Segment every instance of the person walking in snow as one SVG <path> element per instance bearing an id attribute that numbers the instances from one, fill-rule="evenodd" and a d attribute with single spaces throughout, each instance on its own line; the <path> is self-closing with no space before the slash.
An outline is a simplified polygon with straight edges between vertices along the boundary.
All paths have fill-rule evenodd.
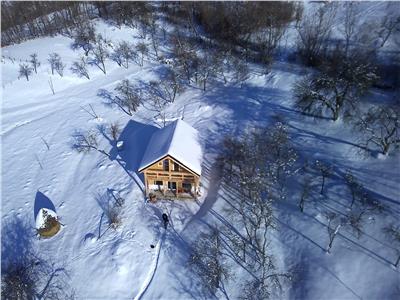
<path id="1" fill-rule="evenodd" d="M 164 223 L 164 227 L 166 230 L 169 222 L 169 220 L 168 215 L 165 213 L 163 213 L 162 216 Z"/>

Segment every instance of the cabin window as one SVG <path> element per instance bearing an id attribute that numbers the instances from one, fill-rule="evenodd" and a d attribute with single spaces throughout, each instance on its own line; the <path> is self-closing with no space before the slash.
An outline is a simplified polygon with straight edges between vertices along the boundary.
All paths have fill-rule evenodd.
<path id="1" fill-rule="evenodd" d="M 192 188 L 192 187 L 191 183 L 182 183 L 182 187 L 185 192 L 190 192 Z"/>
<path id="2" fill-rule="evenodd" d="M 169 171 L 169 160 L 167 159 L 166 158 L 163 162 L 163 167 L 164 171 Z"/>
<path id="3" fill-rule="evenodd" d="M 161 186 L 163 185 L 163 181 L 154 181 L 155 186 L 156 185 Z"/>
<path id="4" fill-rule="evenodd" d="M 175 162 L 174 163 L 174 171 L 179 171 L 179 164 Z"/>
<path id="5" fill-rule="evenodd" d="M 168 182 L 168 189 L 175 190 L 176 190 L 176 182 Z"/>

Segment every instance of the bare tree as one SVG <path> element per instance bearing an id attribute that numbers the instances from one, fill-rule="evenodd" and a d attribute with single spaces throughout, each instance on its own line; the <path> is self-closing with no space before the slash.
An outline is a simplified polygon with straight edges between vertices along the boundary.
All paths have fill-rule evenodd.
<path id="1" fill-rule="evenodd" d="M 72 66 L 71 67 L 71 71 L 76 74 L 80 77 L 85 77 L 90 80 L 90 77 L 88 71 L 88 62 L 86 57 L 82 56 L 79 61 L 73 62 Z"/>
<path id="2" fill-rule="evenodd" d="M 54 71 L 56 71 L 62 78 L 63 74 L 63 71 L 65 67 L 65 64 L 63 64 L 61 58 L 59 54 L 55 53 L 50 53 L 49 56 L 48 62 L 50 63 L 51 69 L 52 74 L 54 75 Z"/>
<path id="3" fill-rule="evenodd" d="M 247 62 L 243 59 L 236 59 L 234 65 L 235 75 L 235 79 L 239 84 L 240 82 L 240 87 L 242 88 L 244 83 L 248 78 L 249 80 L 250 71 Z"/>
<path id="4" fill-rule="evenodd" d="M 175 101 L 176 96 L 182 93 L 184 89 L 183 83 L 181 85 L 180 79 L 177 75 L 173 70 L 168 70 L 165 76 L 158 81 L 150 81 L 150 88 L 149 92 L 151 97 L 155 97 L 160 98 L 165 101 L 171 103 Z"/>
<path id="5" fill-rule="evenodd" d="M 133 51 L 133 46 L 126 42 L 127 41 L 123 41 L 121 42 L 120 42 L 111 55 L 111 59 L 115 61 L 119 66 L 123 66 L 126 68 L 130 67 L 129 66 L 129 61 L 135 60 L 137 56 L 136 52 Z"/>
<path id="6" fill-rule="evenodd" d="M 399 120 L 400 116 L 400 111 L 398 106 L 377 106 L 370 108 L 367 112 L 357 119 L 356 119 L 354 124 L 356 129 L 363 133 L 366 140 L 364 145 L 367 147 L 371 144 L 375 145 L 386 156 L 392 148 L 398 148 L 400 145 L 400 124 Z"/>
<path id="7" fill-rule="evenodd" d="M 30 62 L 32 66 L 32 67 L 36 74 L 37 74 L 37 69 L 40 65 L 40 63 L 37 57 L 37 54 L 35 53 L 33 54 L 31 54 L 30 57 L 31 57 Z"/>
<path id="8" fill-rule="evenodd" d="M 121 215 L 122 211 L 122 202 L 117 202 L 116 199 L 109 189 L 107 192 L 103 194 L 97 194 L 96 193 L 95 198 L 102 210 L 107 219 L 109 227 L 113 229 L 116 229 L 121 225 L 122 221 Z"/>
<path id="9" fill-rule="evenodd" d="M 210 79 L 210 78 L 214 77 L 218 74 L 222 64 L 221 57 L 214 51 L 208 51 L 208 52 L 203 55 L 203 56 L 199 58 L 199 62 L 197 68 L 197 77 L 199 82 L 203 87 L 203 91 L 206 91 L 207 84 Z"/>
<path id="10" fill-rule="evenodd" d="M 387 236 L 387 237 L 391 239 L 394 244 L 396 245 L 397 249 L 397 257 L 396 261 L 393 265 L 397 268 L 400 264 L 400 227 L 397 225 L 392 224 L 388 226 L 384 228 L 383 227 L 383 231 Z"/>
<path id="11" fill-rule="evenodd" d="M 363 197 L 363 186 L 358 181 L 355 176 L 354 176 L 350 170 L 347 170 L 345 175 L 344 177 L 346 184 L 348 187 L 351 193 L 352 197 L 352 199 L 350 207 L 352 208 L 357 198 L 362 197 Z"/>
<path id="12" fill-rule="evenodd" d="M 159 54 L 158 56 L 159 41 L 157 35 L 158 27 L 155 21 L 155 19 L 152 19 L 150 22 L 150 31 L 152 47 L 154 51 L 155 56 L 158 58 Z"/>
<path id="13" fill-rule="evenodd" d="M 175 61 L 176 69 L 181 75 L 182 78 L 186 78 L 189 83 L 191 82 L 193 76 L 195 76 L 199 63 L 199 59 L 196 53 L 195 45 L 188 40 L 184 38 L 183 34 L 177 29 L 171 36 L 171 41 L 173 45 L 173 53 Z"/>
<path id="14" fill-rule="evenodd" d="M 390 37 L 395 31 L 399 32 L 400 30 L 400 19 L 399 8 L 398 3 L 388 3 L 387 6 L 387 10 L 389 13 L 384 16 L 380 25 L 381 25 L 379 29 L 378 30 L 378 35 L 381 41 L 380 45 L 381 49 L 386 43 Z"/>
<path id="15" fill-rule="evenodd" d="M 122 110 L 129 115 L 132 116 L 133 112 L 136 112 L 138 108 L 142 103 L 142 100 L 139 89 L 134 86 L 129 80 L 125 79 L 120 82 L 114 89 L 118 94 L 114 97 L 114 103 Z"/>
<path id="16" fill-rule="evenodd" d="M 336 5 L 333 3 L 328 3 L 320 6 L 315 13 L 311 12 L 303 16 L 302 20 L 297 28 L 299 39 L 298 43 L 299 51 L 302 56 L 309 65 L 315 65 L 318 63 L 318 59 L 322 52 L 326 47 L 331 35 L 331 31 L 336 13 Z"/>
<path id="17" fill-rule="evenodd" d="M 324 162 L 318 160 L 315 162 L 315 166 L 316 168 L 320 173 L 322 180 L 320 194 L 324 194 L 324 190 L 326 179 L 326 178 L 330 177 L 332 173 L 332 166 Z"/>
<path id="18" fill-rule="evenodd" d="M 109 56 L 109 52 L 107 48 L 108 42 L 109 41 L 105 40 L 100 34 L 96 37 L 96 41 L 93 47 L 90 51 L 92 55 L 90 62 L 90 64 L 92 64 L 96 66 L 105 74 L 106 74 L 106 70 L 105 63 L 106 60 Z"/>
<path id="19" fill-rule="evenodd" d="M 148 48 L 146 44 L 142 42 L 137 45 L 136 44 L 136 49 L 141 55 L 140 66 L 143 66 L 144 62 L 144 56 L 148 54 Z"/>
<path id="20" fill-rule="evenodd" d="M 27 64 L 23 63 L 19 65 L 19 77 L 25 76 L 25 79 L 26 77 L 27 81 L 29 81 L 29 77 L 32 73 L 32 68 Z"/>
<path id="21" fill-rule="evenodd" d="M 99 150 L 98 142 L 97 133 L 93 131 L 84 132 L 82 131 L 76 131 L 72 136 L 73 140 L 72 141 L 72 148 L 78 152 L 87 153 L 92 152 L 90 151 L 95 150 L 107 156 L 110 156 L 104 150 L 100 149 Z"/>
<path id="22" fill-rule="evenodd" d="M 345 2 L 344 5 L 345 12 L 344 13 L 344 20 L 342 24 L 339 28 L 340 32 L 343 34 L 344 38 L 344 53 L 347 58 L 348 55 L 350 46 L 357 32 L 356 30 L 357 28 L 357 10 L 356 10 L 358 3 L 354 2 Z"/>
<path id="23" fill-rule="evenodd" d="M 297 101 L 297 106 L 304 112 L 310 112 L 317 116 L 321 116 L 327 110 L 334 121 L 338 120 L 342 112 L 349 113 L 354 110 L 360 96 L 364 94 L 377 79 L 373 68 L 369 65 L 348 60 L 344 60 L 340 65 L 327 65 L 325 69 L 320 73 L 305 77 L 297 82 L 294 87 L 293 91 Z"/>
<path id="24" fill-rule="evenodd" d="M 112 137 L 114 141 L 118 141 L 117 140 L 120 133 L 120 128 L 118 122 L 114 122 L 116 123 L 111 123 L 110 128 L 110 134 Z"/>
<path id="25" fill-rule="evenodd" d="M 329 253 L 333 245 L 334 240 L 343 224 L 343 220 L 336 214 L 332 212 L 328 212 L 324 215 L 328 222 L 327 227 L 329 238 L 329 243 L 326 250 Z"/>
<path id="26" fill-rule="evenodd" d="M 207 288 L 213 295 L 219 289 L 223 289 L 224 282 L 228 280 L 230 276 L 228 269 L 225 265 L 222 250 L 220 234 L 217 229 L 213 229 L 210 233 L 205 233 L 201 234 L 198 240 L 196 240 L 192 248 L 189 260 L 189 265 L 193 271 L 195 273 L 199 276 L 205 288 Z"/>
<path id="27" fill-rule="evenodd" d="M 73 291 L 70 287 L 68 281 L 68 275 L 65 266 L 59 265 L 49 262 L 49 258 L 43 259 L 35 247 L 32 239 L 34 235 L 30 226 L 26 223 L 26 219 L 15 217 L 2 225 L 2 245 L 1 254 L 2 258 L 1 265 L 1 296 L 5 299 L 53 299 L 57 300 L 73 298 Z"/>
<path id="28" fill-rule="evenodd" d="M 308 177 L 304 177 L 302 184 L 302 190 L 300 199 L 299 204 L 300 211 L 303 212 L 305 203 L 310 195 L 311 185 L 311 179 Z"/>
<path id="29" fill-rule="evenodd" d="M 79 24 L 79 25 L 75 30 L 73 34 L 73 36 L 74 40 L 71 46 L 73 50 L 81 48 L 84 50 L 85 56 L 88 56 L 91 49 L 92 50 L 93 49 L 93 45 L 96 41 L 96 34 L 94 26 L 90 22 L 86 22 Z"/>

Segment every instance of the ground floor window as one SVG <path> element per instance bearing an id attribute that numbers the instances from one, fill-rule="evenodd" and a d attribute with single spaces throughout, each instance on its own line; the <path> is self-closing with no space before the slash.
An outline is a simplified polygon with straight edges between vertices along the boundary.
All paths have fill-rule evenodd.
<path id="1" fill-rule="evenodd" d="M 163 185 L 163 181 L 154 181 L 155 186 L 156 185 L 161 186 Z"/>
<path id="2" fill-rule="evenodd" d="M 192 188 L 192 187 L 191 183 L 182 183 L 182 187 L 185 192 L 190 192 Z"/>
<path id="3" fill-rule="evenodd" d="M 168 189 L 175 190 L 176 190 L 176 186 L 177 188 L 176 182 L 168 182 Z"/>

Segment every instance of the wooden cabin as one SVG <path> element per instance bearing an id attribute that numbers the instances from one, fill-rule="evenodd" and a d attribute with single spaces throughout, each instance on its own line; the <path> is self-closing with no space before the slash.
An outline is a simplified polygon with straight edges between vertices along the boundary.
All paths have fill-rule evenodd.
<path id="1" fill-rule="evenodd" d="M 150 193 L 159 197 L 174 198 L 194 197 L 199 194 L 201 170 L 202 150 L 198 140 L 198 131 L 182 120 L 176 120 L 165 127 L 160 129 L 153 134 L 147 147 L 138 171 L 144 174 L 145 193 L 148 197 Z"/>

